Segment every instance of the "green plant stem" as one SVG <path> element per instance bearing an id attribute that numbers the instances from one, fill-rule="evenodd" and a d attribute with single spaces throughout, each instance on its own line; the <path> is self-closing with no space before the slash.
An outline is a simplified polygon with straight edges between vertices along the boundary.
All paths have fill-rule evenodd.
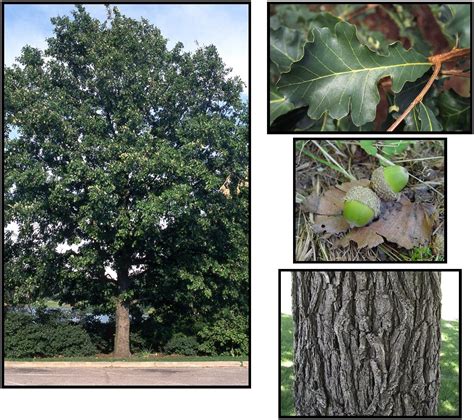
<path id="1" fill-rule="evenodd" d="M 318 142 L 313 140 L 312 142 L 323 154 L 323 155 L 335 165 L 339 168 L 339 171 L 352 181 L 355 181 L 356 179 L 354 176 L 349 173 L 333 158 L 330 155 L 323 147 L 318 144 Z"/>
<path id="2" fill-rule="evenodd" d="M 342 168 L 342 172 L 340 168 L 340 167 L 337 166 L 326 160 L 322 159 L 318 157 L 312 153 L 304 149 L 307 143 L 304 143 L 303 145 L 298 151 L 303 154 L 329 167 L 334 170 L 343 173 L 345 176 L 346 174 Z"/>

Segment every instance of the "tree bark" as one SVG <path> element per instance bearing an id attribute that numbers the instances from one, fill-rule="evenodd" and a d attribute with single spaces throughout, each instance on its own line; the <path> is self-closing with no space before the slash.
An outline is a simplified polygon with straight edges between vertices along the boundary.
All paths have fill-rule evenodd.
<path id="1" fill-rule="evenodd" d="M 130 326 L 129 307 L 129 303 L 120 296 L 119 296 L 116 303 L 116 315 L 115 320 L 116 324 L 114 346 L 114 357 L 118 357 L 122 358 L 131 356 L 130 347 Z M 130 284 L 128 274 L 128 267 L 120 267 L 117 272 L 117 279 L 120 295 L 129 290 Z"/>
<path id="2" fill-rule="evenodd" d="M 294 394 L 296 414 L 302 416 L 428 416 L 437 414 L 440 372 L 439 368 L 441 293 L 439 272 L 390 271 L 356 272 L 303 272 L 295 273 L 293 279 L 293 314 L 295 326 L 294 343 L 294 367 L 295 379 Z"/>

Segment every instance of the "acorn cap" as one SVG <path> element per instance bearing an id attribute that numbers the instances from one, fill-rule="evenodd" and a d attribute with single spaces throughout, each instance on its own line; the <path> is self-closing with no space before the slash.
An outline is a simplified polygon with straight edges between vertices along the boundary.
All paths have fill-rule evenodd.
<path id="1" fill-rule="evenodd" d="M 380 167 L 373 171 L 371 179 L 371 187 L 382 200 L 389 201 L 397 201 L 400 197 L 400 191 L 405 187 L 408 182 L 408 171 L 400 166 L 395 165 L 387 167 Z"/>
<path id="2" fill-rule="evenodd" d="M 369 188 L 360 186 L 356 186 L 351 188 L 347 193 L 344 199 L 344 209 L 343 214 L 346 220 L 353 225 L 360 227 L 369 223 L 380 214 L 380 201 L 376 194 Z"/>

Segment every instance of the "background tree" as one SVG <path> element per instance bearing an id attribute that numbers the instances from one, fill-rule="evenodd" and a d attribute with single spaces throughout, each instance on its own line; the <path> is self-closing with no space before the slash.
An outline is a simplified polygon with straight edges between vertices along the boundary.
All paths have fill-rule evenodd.
<path id="1" fill-rule="evenodd" d="M 5 260 L 7 304 L 23 304 L 47 297 L 79 307 L 89 305 L 104 313 L 115 311 L 116 328 L 114 354 L 121 357 L 130 355 L 130 310 L 139 317 L 150 306 L 161 322 L 213 323 L 225 314 L 241 319 L 247 328 L 248 304 L 248 187 L 247 183 L 248 151 L 247 109 L 240 97 L 243 85 L 239 78 L 231 77 L 214 46 L 198 48 L 194 53 L 184 52 L 180 43 L 170 50 L 160 31 L 145 20 L 138 21 L 125 17 L 115 8 L 108 8 L 108 18 L 103 22 L 92 18 L 82 6 L 77 6 L 71 17 L 53 17 L 54 34 L 44 52 L 28 46 L 23 48 L 19 63 L 5 69 L 5 224 L 16 223 L 19 229 L 17 238 L 7 231 Z M 107 266 L 116 271 L 116 279 L 106 271 Z"/>
<path id="2" fill-rule="evenodd" d="M 311 416 L 432 416 L 437 414 L 440 371 L 439 365 L 441 296 L 440 274 L 436 272 L 321 272 L 296 272 L 293 279 L 293 317 L 295 324 L 294 347 L 294 361 L 295 383 L 294 391 L 296 415 Z"/>

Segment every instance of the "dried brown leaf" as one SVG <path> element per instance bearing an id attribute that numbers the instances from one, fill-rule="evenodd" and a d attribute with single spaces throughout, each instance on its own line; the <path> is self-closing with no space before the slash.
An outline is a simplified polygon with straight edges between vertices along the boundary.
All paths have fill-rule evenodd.
<path id="1" fill-rule="evenodd" d="M 314 191 L 302 201 L 300 205 L 300 209 L 302 212 L 306 212 L 317 213 L 318 211 L 320 196 L 316 191 Z"/>
<path id="2" fill-rule="evenodd" d="M 315 222 L 312 227 L 315 233 L 319 233 L 336 234 L 345 232 L 351 227 L 342 215 L 336 216 L 332 216 L 316 215 Z"/>
<path id="3" fill-rule="evenodd" d="M 351 232 L 336 242 L 336 246 L 345 247 L 349 245 L 351 240 L 357 243 L 358 249 L 361 249 L 365 247 L 372 248 L 384 242 L 384 238 L 371 229 L 367 229 L 367 226 L 362 228 L 355 228 L 351 230 Z"/>
<path id="4" fill-rule="evenodd" d="M 346 193 L 351 187 L 358 186 L 368 186 L 371 182 L 367 179 L 357 181 L 353 181 L 341 184 L 329 189 L 323 194 L 321 195 L 314 191 L 303 200 L 300 205 L 300 210 L 304 212 L 309 212 L 324 215 L 338 215 L 342 213 L 343 203 L 344 197 Z"/>
<path id="5" fill-rule="evenodd" d="M 368 187 L 370 184 L 370 180 L 368 179 L 360 179 L 362 180 L 358 180 L 344 183 L 340 184 L 335 187 L 336 188 L 345 192 L 348 192 L 349 189 L 353 187 L 358 186 Z"/>
<path id="6" fill-rule="evenodd" d="M 352 241 L 356 242 L 358 249 L 376 247 L 386 240 L 407 249 L 425 245 L 429 243 L 434 225 L 438 217 L 434 207 L 429 204 L 412 203 L 407 197 L 403 196 L 398 202 L 382 202 L 380 218 L 371 224 L 361 228 L 353 228 L 342 238 L 336 241 L 336 246 L 345 247 Z M 342 216 L 344 197 L 349 188 L 360 185 L 369 186 L 369 180 L 362 180 L 344 183 L 328 189 L 317 201 L 315 197 L 309 196 L 307 207 L 311 206 L 312 210 L 316 215 L 313 227 L 314 233 L 330 235 L 344 233 L 351 228 Z"/>
<path id="7" fill-rule="evenodd" d="M 331 188 L 324 193 L 321 197 L 317 211 L 318 214 L 323 215 L 339 215 L 342 213 L 344 198 L 346 193 L 336 188 Z"/>
<path id="8" fill-rule="evenodd" d="M 381 217 L 375 222 L 365 227 L 351 230 L 342 240 L 338 241 L 338 246 L 347 246 L 351 240 L 355 241 L 360 249 L 366 246 L 370 248 L 374 247 L 382 243 L 381 237 L 404 248 L 409 249 L 427 244 L 431 237 L 435 216 L 434 209 L 426 206 L 425 204 L 412 203 L 406 197 L 402 196 L 401 201 L 394 203 L 386 203 L 382 210 Z"/>
<path id="9" fill-rule="evenodd" d="M 351 188 L 355 186 L 368 186 L 371 182 L 365 178 L 363 180 L 347 182 L 328 189 L 323 195 L 319 197 L 319 203 L 315 206 L 313 205 L 314 212 L 320 215 L 341 215 L 343 208 L 345 193 Z M 313 204 L 316 203 L 316 198 L 311 195 L 305 200 L 305 204 L 308 199 L 308 208 L 309 203 Z"/>
<path id="10" fill-rule="evenodd" d="M 452 89 L 454 91 L 459 95 L 463 97 L 471 97 L 471 78 L 455 77 L 448 77 L 444 82 L 443 86 L 444 90 L 448 90 Z M 461 63 L 457 62 L 449 63 L 446 64 L 446 68 L 449 70 L 462 70 L 469 71 L 471 66 L 469 60 L 465 60 L 467 61 Z"/>

